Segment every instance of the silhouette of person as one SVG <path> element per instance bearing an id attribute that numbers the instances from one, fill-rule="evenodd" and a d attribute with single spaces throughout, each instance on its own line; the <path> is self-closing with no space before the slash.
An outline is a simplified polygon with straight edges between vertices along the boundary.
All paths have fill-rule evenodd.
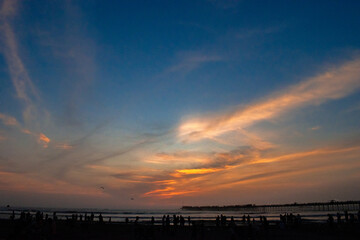
<path id="1" fill-rule="evenodd" d="M 185 223 L 185 220 L 183 216 L 181 214 L 180 216 L 180 226 L 183 227 L 184 227 Z"/>
<path id="2" fill-rule="evenodd" d="M 178 221 L 176 220 L 178 220 L 176 215 L 173 215 L 173 224 L 176 228 Z"/>
<path id="3" fill-rule="evenodd" d="M 152 215 L 151 220 L 151 225 L 154 225 L 155 221 L 154 217 Z"/>
<path id="4" fill-rule="evenodd" d="M 166 217 L 166 226 L 170 226 L 170 218 L 168 214 Z"/>
<path id="5" fill-rule="evenodd" d="M 329 227 L 332 227 L 334 222 L 334 218 L 333 218 L 332 214 L 328 214 L 328 222 L 327 220 Z"/>
<path id="6" fill-rule="evenodd" d="M 345 218 L 345 222 L 347 223 L 349 219 L 348 216 L 348 211 L 346 211 L 344 212 Z"/>
<path id="7" fill-rule="evenodd" d="M 217 215 L 216 220 L 216 227 L 219 227 L 220 225 L 220 219 L 219 215 Z"/>
<path id="8" fill-rule="evenodd" d="M 162 220 L 162 226 L 165 226 L 165 223 L 166 217 L 167 216 L 163 215 Z"/>
<path id="9" fill-rule="evenodd" d="M 269 225 L 266 217 L 264 215 L 263 220 L 263 225 L 265 230 L 267 230 Z"/>
<path id="10" fill-rule="evenodd" d="M 341 215 L 338 211 L 337 216 L 337 224 L 341 224 Z"/>
<path id="11" fill-rule="evenodd" d="M 230 226 L 232 227 L 236 226 L 234 219 L 233 215 L 232 217 L 231 215 Z"/>

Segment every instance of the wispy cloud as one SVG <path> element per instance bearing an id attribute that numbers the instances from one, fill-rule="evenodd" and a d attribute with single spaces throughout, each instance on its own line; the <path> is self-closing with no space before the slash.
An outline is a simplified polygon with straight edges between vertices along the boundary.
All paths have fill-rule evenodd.
<path id="1" fill-rule="evenodd" d="M 22 133 L 34 136 L 38 143 L 42 145 L 45 148 L 47 148 L 50 141 L 50 139 L 43 133 L 39 133 L 33 132 L 28 129 L 22 127 L 22 126 L 14 117 L 0 113 L 0 120 L 2 120 L 3 124 L 8 126 L 12 126 Z"/>
<path id="2" fill-rule="evenodd" d="M 36 102 L 40 101 L 40 97 L 38 91 L 33 83 L 23 62 L 19 53 L 19 49 L 14 31 L 11 25 L 11 19 L 17 15 L 18 1 L 3 0 L 0 12 L 1 32 L 3 43 L 3 50 L 10 74 L 17 98 L 21 100 L 24 105 L 23 116 L 23 121 L 25 125 L 32 126 L 34 123 L 39 121 L 39 113 Z M 35 132 L 23 127 L 14 117 L 8 116 L 0 113 L 0 118 L 5 125 L 12 125 L 17 127 L 21 132 L 35 136 L 39 144 L 46 148 L 51 140 L 43 133 L 35 133 Z"/>
<path id="3" fill-rule="evenodd" d="M 2 120 L 3 124 L 9 126 L 13 126 L 18 125 L 18 124 L 17 120 L 13 117 L 0 113 L 0 119 Z"/>
<path id="4" fill-rule="evenodd" d="M 60 143 L 56 145 L 55 144 L 55 148 L 59 149 L 68 150 L 72 149 L 73 147 L 74 146 L 67 144 L 69 143 Z"/>
<path id="5" fill-rule="evenodd" d="M 0 17 L 1 25 L 1 33 L 3 36 L 3 42 L 2 46 L 6 61 L 8 65 L 12 81 L 16 92 L 16 96 L 21 99 L 24 104 L 24 108 L 23 115 L 25 121 L 29 121 L 33 119 L 36 112 L 36 108 L 33 100 L 39 100 L 39 94 L 32 81 L 20 56 L 16 39 L 15 34 L 11 26 L 11 19 L 15 16 L 18 2 L 16 1 L 4 0 L 0 11 L 1 15 Z"/>
<path id="6" fill-rule="evenodd" d="M 188 141 L 200 140 L 206 138 L 212 138 L 218 136 L 227 132 L 245 128 L 257 122 L 274 118 L 287 111 L 307 105 L 318 105 L 326 101 L 342 98 L 356 91 L 360 88 L 360 60 L 357 59 L 333 68 L 317 76 L 308 79 L 277 93 L 270 96 L 264 100 L 247 106 L 241 107 L 234 111 L 229 113 L 215 114 L 211 116 L 190 119 L 179 125 L 178 134 L 181 139 Z"/>
<path id="7" fill-rule="evenodd" d="M 17 0 L 3 0 L 2 2 L 2 6 L 0 10 L 0 17 L 3 18 L 9 17 L 13 16 L 16 12 Z"/>
<path id="8" fill-rule="evenodd" d="M 76 195 L 99 196 L 105 195 L 104 193 L 100 192 L 97 188 L 93 187 L 78 186 L 73 184 L 68 183 L 64 181 L 56 180 L 31 174 L 23 173 L 18 173 L 6 171 L 0 169 L 0 189 L 5 190 L 23 192 L 50 193 L 57 194 Z"/>
<path id="9" fill-rule="evenodd" d="M 214 54 L 207 54 L 199 52 L 194 52 L 190 51 L 188 52 L 182 52 L 178 54 L 176 63 L 170 66 L 166 69 L 164 70 L 164 74 L 174 73 L 176 72 L 187 73 L 192 71 L 198 68 L 207 63 L 223 61 L 223 58 L 218 55 Z"/>
<path id="10" fill-rule="evenodd" d="M 360 150 L 359 146 L 356 145 L 348 147 L 319 148 L 307 151 L 276 155 L 271 157 L 267 157 L 261 153 L 253 154 L 246 156 L 242 156 L 248 160 L 240 163 L 238 160 L 235 165 L 226 165 L 215 167 L 210 163 L 197 168 L 187 169 L 176 169 L 171 173 L 162 175 L 166 180 L 149 183 L 152 189 L 143 195 L 147 197 L 164 198 L 169 198 L 181 195 L 186 195 L 190 193 L 202 194 L 213 191 L 217 191 L 238 185 L 247 185 L 258 186 L 271 180 L 274 183 L 281 180 L 282 177 L 298 179 L 307 174 L 313 174 L 317 172 L 336 171 L 339 169 L 349 169 L 360 166 L 356 158 Z M 339 161 L 339 156 L 347 161 Z M 224 165 L 228 161 L 233 161 L 230 159 L 226 159 Z M 215 154 L 220 156 L 220 153 Z M 228 154 L 222 153 L 226 156 Z"/>
<path id="11" fill-rule="evenodd" d="M 82 119 L 83 107 L 93 101 L 92 95 L 93 91 L 93 86 L 96 80 L 97 65 L 96 56 L 98 48 L 94 38 L 90 37 L 87 31 L 87 23 L 86 16 L 79 5 L 72 1 L 63 1 L 60 6 L 64 9 L 64 16 L 61 20 L 62 24 L 62 28 L 54 28 L 49 32 L 44 32 L 40 43 L 51 51 L 56 60 L 60 60 L 63 71 L 59 77 L 63 83 L 63 87 L 67 91 L 61 92 L 63 99 L 63 110 L 57 123 L 59 124 L 78 127 L 83 125 L 84 121 Z M 99 104 L 95 102 L 94 105 Z"/>

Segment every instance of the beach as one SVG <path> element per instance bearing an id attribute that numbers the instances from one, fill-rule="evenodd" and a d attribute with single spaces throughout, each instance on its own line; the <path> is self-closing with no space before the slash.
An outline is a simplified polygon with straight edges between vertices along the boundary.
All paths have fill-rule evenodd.
<path id="1" fill-rule="evenodd" d="M 25 218 L 5 219 L 0 219 L 0 239 L 125 239 L 216 239 L 326 239 L 359 239 L 360 233 L 360 224 L 358 218 L 345 220 L 338 222 L 332 218 L 325 222 L 303 221 L 296 221 L 295 217 L 288 218 L 290 215 L 283 219 L 268 221 L 264 219 L 252 219 L 251 221 L 233 220 L 228 217 L 220 221 L 216 220 L 193 220 L 182 222 L 174 222 L 173 216 L 169 217 L 170 222 L 162 221 L 151 221 L 139 219 L 134 221 L 122 222 L 113 222 L 97 217 L 93 219 L 89 218 L 80 220 L 74 216 L 65 220 L 54 220 L 50 217 L 44 217 L 39 213 L 29 218 L 25 214 Z"/>

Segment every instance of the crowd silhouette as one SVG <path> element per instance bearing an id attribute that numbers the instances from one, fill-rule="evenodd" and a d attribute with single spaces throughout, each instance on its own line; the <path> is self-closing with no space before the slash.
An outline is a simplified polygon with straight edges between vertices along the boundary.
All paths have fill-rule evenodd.
<path id="1" fill-rule="evenodd" d="M 10 216 L 9 223 L 17 226 L 17 229 L 21 229 L 20 234 L 35 236 L 35 240 L 39 236 L 43 239 L 51 239 L 59 234 L 59 230 L 58 226 L 61 225 L 60 229 L 69 228 L 74 232 L 77 226 L 81 226 L 86 227 L 83 229 L 89 229 L 87 226 L 92 226 L 90 229 L 103 229 L 109 226 L 117 227 L 128 226 L 126 231 L 134 233 L 135 239 L 140 235 L 149 234 L 148 232 L 161 231 L 164 234 L 184 234 L 188 233 L 194 240 L 200 238 L 210 229 L 216 232 L 229 232 L 238 235 L 240 230 L 245 231 L 247 235 L 251 237 L 258 232 L 267 233 L 269 228 L 281 230 L 288 229 L 302 229 L 302 225 L 309 226 L 309 220 L 303 219 L 300 214 L 286 213 L 280 214 L 278 219 L 269 221 L 267 216 L 262 215 L 258 216 L 250 216 L 250 214 L 245 214 L 241 217 L 227 216 L 223 214 L 217 215 L 213 220 L 193 219 L 189 216 L 186 218 L 181 215 L 163 215 L 161 219 L 157 219 L 153 216 L 149 219 L 137 216 L 131 220 L 127 217 L 121 222 L 112 222 L 110 217 L 105 217 L 100 213 L 75 213 L 64 215 L 59 218 L 57 212 L 50 214 L 37 211 L 34 213 L 23 211 L 17 213 L 13 210 Z M 328 213 L 326 224 L 329 229 L 341 229 L 348 226 L 354 226 L 358 228 L 360 225 L 360 211 L 356 213 L 346 211 L 342 213 L 340 212 L 333 214 Z M 140 234 L 144 229 L 148 229 L 147 233 Z"/>

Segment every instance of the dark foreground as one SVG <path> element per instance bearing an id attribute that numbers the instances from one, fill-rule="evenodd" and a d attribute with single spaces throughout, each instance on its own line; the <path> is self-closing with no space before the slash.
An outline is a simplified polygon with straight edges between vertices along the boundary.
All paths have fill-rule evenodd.
<path id="1" fill-rule="evenodd" d="M 259 224 L 249 224 L 237 223 L 236 225 L 216 226 L 208 222 L 193 222 L 191 226 L 172 226 L 152 225 L 149 223 L 123 223 L 75 222 L 64 220 L 59 220 L 56 222 L 46 221 L 38 223 L 34 222 L 29 223 L 18 220 L 0 220 L 0 239 L 103 239 L 187 239 L 219 239 L 223 240 L 230 239 L 330 239 L 360 239 L 360 225 L 358 222 L 349 224 L 310 223 L 306 223 L 294 225 L 283 225 L 277 222 L 273 222 L 266 226 Z"/>

